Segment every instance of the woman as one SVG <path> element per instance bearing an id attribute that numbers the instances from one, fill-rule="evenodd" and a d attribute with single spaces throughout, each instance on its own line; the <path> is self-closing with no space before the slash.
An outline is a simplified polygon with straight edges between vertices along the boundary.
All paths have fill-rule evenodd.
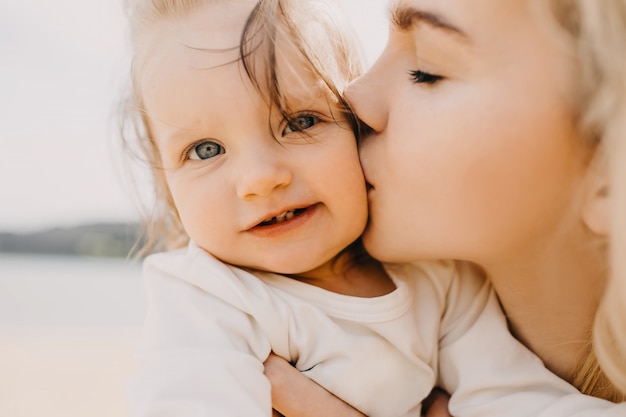
<path id="1" fill-rule="evenodd" d="M 361 160 L 369 184 L 370 222 L 363 241 L 372 255 L 389 263 L 424 259 L 453 258 L 474 262 L 484 269 L 499 296 L 513 334 L 538 355 L 549 369 L 587 394 L 622 402 L 626 388 L 626 323 L 623 256 L 626 227 L 624 223 L 624 113 L 626 61 L 622 48 L 626 39 L 626 1 L 620 0 L 597 2 L 581 0 L 528 1 L 470 0 L 392 0 L 390 37 L 386 49 L 370 71 L 348 88 L 347 96 L 357 113 L 374 131 L 362 141 Z M 273 360 L 267 369 L 274 388 L 275 400 L 298 415 L 314 415 L 296 388 L 303 382 Z M 330 406 L 331 402 L 316 400 L 315 407 Z M 609 268 L 613 272 L 605 300 Z M 608 263 L 610 246 L 613 263 Z"/>
<path id="2" fill-rule="evenodd" d="M 587 43 L 587 53 L 599 55 L 597 59 L 587 61 L 587 72 L 595 72 L 603 78 L 595 87 L 597 106 L 603 110 L 599 111 L 597 123 L 606 142 L 605 146 L 609 161 L 610 179 L 611 246 L 611 275 L 605 291 L 604 298 L 596 315 L 593 332 L 594 349 L 602 367 L 615 386 L 626 393 L 626 255 L 626 184 L 624 180 L 626 176 L 626 56 L 622 53 L 613 54 L 621 50 L 626 40 L 626 6 L 624 1 L 613 1 L 605 5 L 588 4 L 587 21 L 588 35 L 591 39 Z"/>

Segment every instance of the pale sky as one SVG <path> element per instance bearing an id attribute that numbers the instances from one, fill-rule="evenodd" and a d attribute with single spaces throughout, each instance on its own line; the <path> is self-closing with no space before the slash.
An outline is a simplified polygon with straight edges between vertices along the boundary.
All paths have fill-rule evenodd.
<path id="1" fill-rule="evenodd" d="M 6 0 L 0 2 L 0 231 L 26 231 L 55 226 L 67 226 L 96 221 L 136 220 L 139 216 L 131 195 L 133 190 L 126 181 L 121 166 L 116 124 L 113 114 L 127 86 L 129 54 L 125 23 L 119 0 Z M 343 0 L 362 42 L 370 64 L 386 42 L 386 0 Z"/>

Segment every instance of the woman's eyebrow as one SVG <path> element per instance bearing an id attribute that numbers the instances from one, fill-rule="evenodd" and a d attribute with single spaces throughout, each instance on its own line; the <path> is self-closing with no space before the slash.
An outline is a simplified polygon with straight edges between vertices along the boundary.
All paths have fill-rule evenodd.
<path id="1" fill-rule="evenodd" d="M 395 28 L 401 31 L 408 31 L 414 28 L 419 23 L 424 23 L 435 29 L 441 30 L 456 37 L 459 37 L 465 41 L 469 41 L 469 36 L 462 30 L 448 21 L 442 16 L 432 12 L 420 10 L 410 6 L 400 5 L 395 5 L 390 12 L 390 21 Z"/>

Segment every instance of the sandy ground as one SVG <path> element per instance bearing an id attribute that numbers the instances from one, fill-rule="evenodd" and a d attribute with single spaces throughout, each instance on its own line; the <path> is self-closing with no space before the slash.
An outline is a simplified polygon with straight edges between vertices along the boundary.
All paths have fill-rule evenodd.
<path id="1" fill-rule="evenodd" d="M 67 327 L 11 327 L 1 326 L 0 331 L 0 416 L 7 417 L 101 417 L 126 416 L 125 385 L 129 377 L 136 369 L 133 358 L 140 328 L 122 327 L 99 327 L 95 328 Z"/>

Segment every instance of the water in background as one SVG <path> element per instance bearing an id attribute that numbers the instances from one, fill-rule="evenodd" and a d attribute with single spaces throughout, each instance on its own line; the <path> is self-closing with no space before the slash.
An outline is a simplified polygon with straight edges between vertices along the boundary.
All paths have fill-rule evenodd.
<path id="1" fill-rule="evenodd" d="M 0 326 L 140 326 L 146 310 L 146 303 L 139 264 L 116 258 L 94 258 L 9 254 L 0 254 Z"/>

